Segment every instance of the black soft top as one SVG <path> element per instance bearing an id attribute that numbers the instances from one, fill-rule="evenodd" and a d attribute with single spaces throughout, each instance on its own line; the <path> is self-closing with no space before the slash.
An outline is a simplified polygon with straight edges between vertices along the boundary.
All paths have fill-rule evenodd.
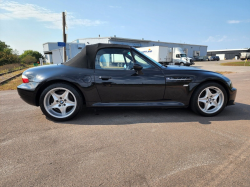
<path id="1" fill-rule="evenodd" d="M 129 49 L 130 47 L 131 46 L 116 44 L 105 44 L 97 43 L 99 44 L 90 45 L 86 45 L 86 47 L 73 58 L 64 64 L 64 65 L 73 67 L 82 68 L 94 69 L 95 65 L 95 58 L 98 51 L 99 50 L 103 48 L 124 48 Z"/>

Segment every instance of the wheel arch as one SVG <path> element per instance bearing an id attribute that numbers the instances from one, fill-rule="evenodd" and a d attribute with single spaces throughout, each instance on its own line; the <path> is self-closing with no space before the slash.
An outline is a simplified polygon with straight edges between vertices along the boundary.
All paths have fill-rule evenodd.
<path id="1" fill-rule="evenodd" d="M 190 102 L 192 99 L 193 95 L 195 91 L 196 90 L 202 85 L 210 82 L 214 82 L 220 84 L 222 86 L 224 86 L 222 87 L 226 90 L 227 98 L 227 104 L 229 102 L 229 98 L 230 94 L 227 86 L 224 82 L 216 79 L 217 80 L 210 80 L 212 79 L 203 81 L 200 83 L 194 88 L 190 97 Z"/>
<path id="2" fill-rule="evenodd" d="M 80 89 L 77 85 L 71 82 L 64 80 L 57 79 L 55 80 L 51 80 L 44 83 L 38 88 L 35 100 L 36 101 L 36 105 L 39 106 L 39 100 L 43 90 L 47 87 L 53 84 L 58 83 L 65 83 L 70 85 L 76 89 L 82 97 L 83 99 L 84 105 L 86 102 L 85 97 L 81 90 Z"/>

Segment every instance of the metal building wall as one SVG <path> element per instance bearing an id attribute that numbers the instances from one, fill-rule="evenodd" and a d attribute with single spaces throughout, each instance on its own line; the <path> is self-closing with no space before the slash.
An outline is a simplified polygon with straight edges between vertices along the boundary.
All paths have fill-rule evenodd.
<path id="1" fill-rule="evenodd" d="M 249 50 L 233 50 L 231 51 L 213 51 L 207 52 L 208 56 L 216 56 L 216 54 L 225 54 L 225 58 L 228 59 L 234 59 L 236 55 L 237 56 L 240 57 L 240 53 L 242 52 L 246 52 Z"/>
<path id="2" fill-rule="evenodd" d="M 52 63 L 53 62 L 52 59 L 52 55 L 50 54 L 45 54 L 45 62 L 48 63 Z"/>
<path id="3" fill-rule="evenodd" d="M 143 42 L 145 41 L 137 42 L 132 42 L 116 41 L 110 40 L 110 43 L 116 44 L 120 44 L 127 45 L 135 47 L 142 47 L 159 46 L 164 46 L 172 48 L 175 47 L 181 47 L 183 49 L 187 49 L 188 51 L 188 52 L 187 56 L 192 57 L 193 57 L 194 51 L 200 51 L 200 56 L 207 56 L 207 46 L 203 46 L 187 44 L 177 44 L 173 43 L 157 42 Z"/>
<path id="4" fill-rule="evenodd" d="M 80 44 L 84 45 L 83 48 L 84 48 L 85 45 L 89 45 L 99 43 L 105 43 L 120 44 L 127 45 L 135 47 L 141 47 L 160 46 L 164 46 L 172 48 L 175 47 L 180 47 L 184 50 L 187 50 L 187 56 L 192 57 L 193 57 L 194 53 L 194 51 L 200 51 L 200 56 L 206 56 L 207 54 L 207 46 L 194 45 L 190 44 L 183 44 L 173 43 L 161 42 L 146 40 L 126 39 L 126 38 L 106 37 L 101 37 L 97 38 L 88 38 L 78 39 L 70 43 L 66 43 L 66 55 L 68 56 L 68 60 L 73 58 L 77 53 L 79 53 L 82 49 L 78 49 L 78 44 Z M 61 47 L 58 46 L 57 42 L 51 42 L 43 44 L 43 49 L 44 53 L 54 50 L 60 50 Z"/>

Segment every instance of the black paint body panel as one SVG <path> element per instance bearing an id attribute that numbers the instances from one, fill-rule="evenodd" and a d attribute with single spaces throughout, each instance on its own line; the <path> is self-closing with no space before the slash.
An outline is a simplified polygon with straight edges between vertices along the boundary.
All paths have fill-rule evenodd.
<path id="1" fill-rule="evenodd" d="M 35 95 L 34 91 L 30 91 L 23 89 L 22 89 L 18 87 L 17 90 L 20 97 L 27 103 L 31 105 L 37 106 L 36 101 L 36 93 Z"/>
<path id="2" fill-rule="evenodd" d="M 165 77 L 162 71 L 158 69 L 151 70 L 145 69 L 141 75 L 136 74 L 134 70 L 117 71 L 109 70 L 95 70 L 95 84 L 99 94 L 102 102 L 121 102 L 128 101 L 126 102 L 137 101 L 139 102 L 144 101 L 158 101 L 162 100 L 164 96 L 165 86 Z M 102 80 L 100 77 L 107 75 L 111 78 L 107 80 Z"/>

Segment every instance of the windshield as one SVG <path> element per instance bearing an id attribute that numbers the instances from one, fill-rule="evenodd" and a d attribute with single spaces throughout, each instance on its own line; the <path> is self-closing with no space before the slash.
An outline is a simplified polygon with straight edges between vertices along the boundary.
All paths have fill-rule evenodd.
<path id="1" fill-rule="evenodd" d="M 152 61 L 157 65 L 160 67 L 163 65 L 159 63 L 151 58 L 140 51 L 135 48 L 132 48 L 135 50 L 139 53 L 143 55 L 144 56 L 145 56 Z"/>
<path id="2" fill-rule="evenodd" d="M 181 57 L 186 57 L 186 54 L 180 54 Z"/>

